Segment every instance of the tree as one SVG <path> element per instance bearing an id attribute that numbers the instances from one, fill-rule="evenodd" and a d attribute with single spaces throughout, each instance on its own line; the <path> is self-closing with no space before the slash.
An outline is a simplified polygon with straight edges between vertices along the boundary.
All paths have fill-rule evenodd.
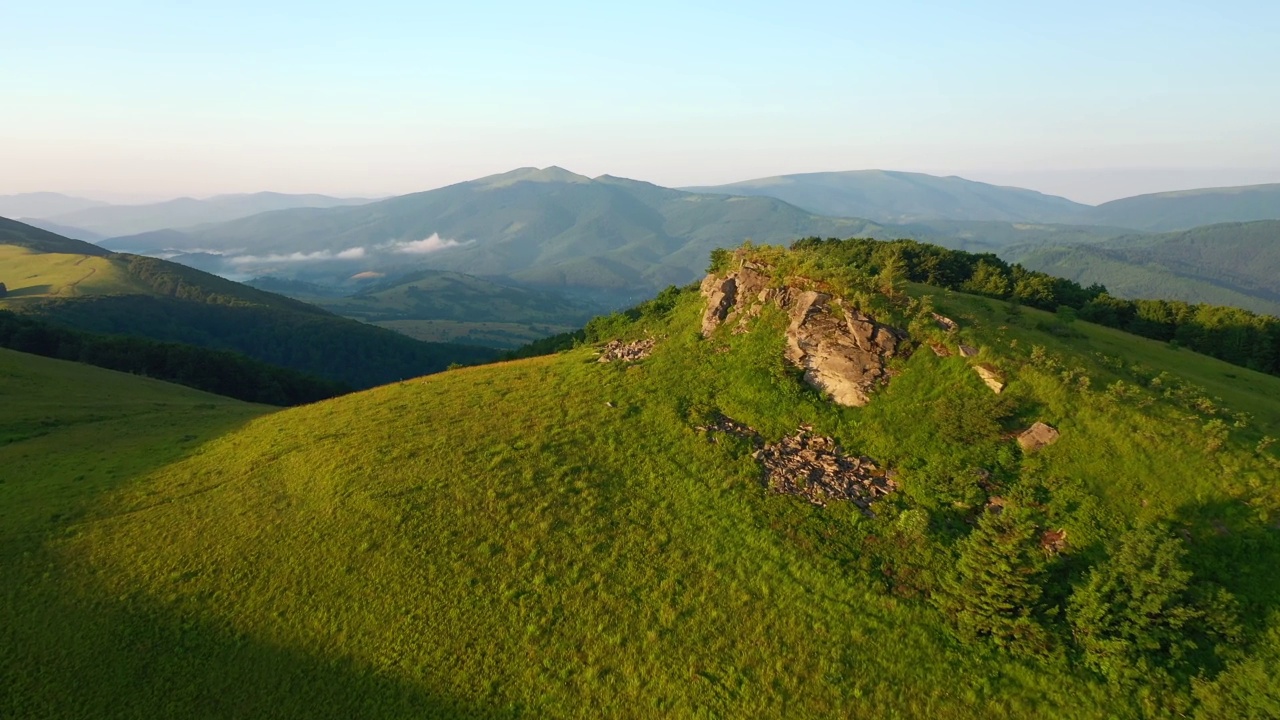
<path id="1" fill-rule="evenodd" d="M 5 297 L 8 291 L 6 285 L 0 281 L 0 297 Z"/>
<path id="2" fill-rule="evenodd" d="M 1145 526 L 1122 535 L 1116 553 L 1090 571 L 1083 585 L 1076 588 L 1069 602 L 1068 618 L 1087 665 L 1110 679 L 1121 682 L 1163 673 L 1180 666 L 1192 652 L 1209 648 L 1214 639 L 1228 638 L 1236 634 L 1232 598 L 1224 591 L 1208 592 L 1192 587 L 1192 573 L 1182 566 L 1186 551 L 1180 540 L 1160 526 Z"/>
<path id="3" fill-rule="evenodd" d="M 976 529 L 960 543 L 960 553 L 954 574 L 943 582 L 942 592 L 935 599 L 941 610 L 950 618 L 960 635 L 967 638 L 989 637 L 998 645 L 1007 649 L 1035 654 L 1046 649 L 1048 636 L 1037 618 L 1037 604 L 1040 599 L 1046 559 L 1036 544 L 1036 525 L 1013 511 L 984 514 Z"/>

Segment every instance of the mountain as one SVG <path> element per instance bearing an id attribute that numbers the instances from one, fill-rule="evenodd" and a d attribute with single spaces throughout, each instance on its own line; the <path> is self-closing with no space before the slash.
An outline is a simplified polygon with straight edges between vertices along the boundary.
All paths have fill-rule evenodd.
<path id="1" fill-rule="evenodd" d="M 491 359 L 496 353 L 477 347 L 419 342 L 398 333 L 337 316 L 309 304 L 253 288 L 165 260 L 112 252 L 100 246 L 64 238 L 15 221 L 0 218 L 0 282 L 7 286 L 0 307 L 87 332 L 137 336 L 241 353 L 263 362 L 301 371 L 355 387 L 368 387 L 441 370 L 453 363 L 471 363 Z"/>
<path id="2" fill-rule="evenodd" d="M 873 316 L 869 338 L 905 331 L 885 379 L 863 407 L 842 407 L 808 385 L 786 359 L 791 316 L 771 299 L 702 337 L 707 299 L 688 289 L 596 325 L 604 333 L 563 354 L 453 371 L 276 413 L 135 378 L 0 353 L 0 494 L 0 712 L 6 717 L 633 717 L 637 716 L 974 718 L 1245 717 L 1274 698 L 1280 655 L 1276 450 L 1263 437 L 1280 435 L 1280 379 L 1087 322 L 958 292 L 906 285 L 883 297 L 865 279 L 873 267 L 837 265 L 832 247 L 725 257 L 713 286 L 748 259 L 780 298 L 810 303 L 801 315 L 818 319 L 846 311 L 804 289 L 812 285 Z M 842 472 L 891 490 L 864 505 L 810 489 Z M 596 362 L 604 339 L 654 344 L 635 362 Z M 1056 443 L 1025 450 L 1015 438 L 1039 421 L 1057 431 Z M 1005 384 L 995 394 L 979 372 Z M 780 271 L 803 267 L 804 282 Z M 956 322 L 949 333 L 931 313 Z"/>
<path id="3" fill-rule="evenodd" d="M 204 199 L 182 198 L 151 204 L 92 207 L 42 216 L 48 221 L 109 237 L 135 234 L 164 229 L 181 228 L 203 224 L 228 221 L 270 211 L 297 208 L 324 208 L 357 205 L 370 202 L 366 199 L 347 199 L 316 195 L 295 195 L 267 192 L 249 194 L 222 195 Z"/>
<path id="4" fill-rule="evenodd" d="M 183 231 L 182 237 L 121 237 L 104 242 L 109 247 L 148 254 L 196 251 L 221 254 L 224 274 L 265 275 L 314 281 L 313 272 L 335 279 L 363 272 L 401 273 L 411 269 L 445 270 L 483 277 L 500 276 L 543 288 L 576 288 L 635 302 L 667 284 L 688 282 L 698 275 L 711 248 L 737 245 L 747 238 L 760 242 L 785 242 L 804 235 L 845 236 L 880 232 L 880 227 L 866 221 L 820 217 L 774 199 L 700 195 L 607 176 L 591 179 L 554 167 L 542 169 L 529 168 L 355 207 L 285 210 Z"/>
<path id="5" fill-rule="evenodd" d="M 925 220 L 986 221 L 1050 223 L 1074 222 L 1089 211 L 1089 207 L 1066 199 L 1020 188 L 993 185 L 953 176 L 941 177 L 918 173 L 878 170 L 794 174 L 743 181 L 726 185 L 685 188 L 693 192 L 777 198 L 814 213 L 833 216 L 868 218 L 881 223 L 911 223 Z"/>
<path id="6" fill-rule="evenodd" d="M 1280 221 L 1258 221 L 1247 223 L 1225 223 L 1165 234 L 1119 236 L 1096 245 L 1060 247 L 1010 247 L 1002 254 L 1030 268 L 1087 284 L 1100 283 L 1118 297 L 1151 297 L 1240 307 L 1280 317 Z"/>
<path id="7" fill-rule="evenodd" d="M 1094 222 L 1149 231 L 1168 231 L 1229 222 L 1244 222 L 1258 220 L 1280 220 L 1280 183 L 1249 186 L 1201 189 L 1151 194 L 1121 199 L 1102 204 L 1090 211 L 1089 216 Z"/>
<path id="8" fill-rule="evenodd" d="M 95 243 L 105 240 L 107 236 L 80 228 L 73 227 L 42 219 L 26 217 L 21 220 L 26 224 L 65 237 L 85 242 Z"/>
<path id="9" fill-rule="evenodd" d="M 0 217 L 39 218 L 71 213 L 92 208 L 107 207 L 108 203 L 50 192 L 37 192 L 9 195 L 0 195 Z"/>

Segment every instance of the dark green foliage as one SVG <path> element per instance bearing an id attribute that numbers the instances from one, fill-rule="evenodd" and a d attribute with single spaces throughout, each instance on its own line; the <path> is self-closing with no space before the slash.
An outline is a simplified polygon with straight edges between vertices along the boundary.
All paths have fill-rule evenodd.
<path id="1" fill-rule="evenodd" d="M 90 332 L 130 335 L 242 353 L 262 362 L 298 370 L 361 389 L 443 370 L 452 362 L 473 364 L 494 359 L 496 350 L 459 345 L 421 342 L 382 328 L 339 317 L 317 309 L 299 311 L 253 304 L 224 304 L 139 295 L 127 295 L 53 300 L 23 309 L 54 322 Z"/>
<path id="2" fill-rule="evenodd" d="M 1181 541 L 1160 526 L 1144 526 L 1122 536 L 1110 558 L 1091 569 L 1083 584 L 1076 588 L 1069 601 L 1069 620 L 1086 665 L 1114 681 L 1134 681 L 1159 673 L 1182 670 L 1220 640 L 1231 638 L 1237 632 L 1231 596 L 1220 589 L 1215 591 L 1192 586 L 1192 573 L 1183 566 L 1187 553 Z"/>
<path id="3" fill-rule="evenodd" d="M 954 574 L 944 580 L 941 592 L 935 596 L 935 602 L 948 617 L 962 636 L 969 638 L 988 637 L 1000 647 L 1015 651 L 1036 654 L 1047 649 L 1048 635 L 1037 616 L 1046 561 L 1036 542 L 1037 529 L 1034 523 L 1016 512 L 984 512 L 976 529 L 959 544 L 959 555 Z"/>
<path id="4" fill-rule="evenodd" d="M 1280 617 L 1272 618 L 1271 627 L 1262 639 L 1253 657 L 1231 663 L 1213 682 L 1196 682 L 1194 692 L 1201 705 L 1196 716 L 1199 720 L 1269 720 L 1280 717 Z"/>
<path id="5" fill-rule="evenodd" d="M 158 342 L 141 338 L 98 335 L 49 325 L 5 311 L 0 311 L 0 347 L 43 356 L 79 362 L 119 371 L 151 377 L 246 401 L 277 405 L 305 404 L 349 392 L 347 387 L 295 371 L 266 364 L 232 352 L 212 350 L 183 344 Z"/>
<path id="6" fill-rule="evenodd" d="M 904 272 L 906 280 L 1008 300 L 1049 311 L 1073 310 L 1078 318 L 1157 340 L 1178 342 L 1182 346 L 1235 364 L 1280 376 L 1280 319 L 1237 308 L 1161 300 L 1125 300 L 1109 295 L 1101 285 L 1082 286 L 1078 283 L 1006 263 L 992 254 L 976 254 L 905 240 L 885 242 L 868 239 L 845 240 L 809 238 L 795 242 L 793 248 L 813 252 L 845 262 L 874 276 L 890 263 L 906 265 L 894 272 Z"/>
<path id="7" fill-rule="evenodd" d="M 6 296 L 8 291 L 6 285 L 0 281 L 0 298 Z"/>

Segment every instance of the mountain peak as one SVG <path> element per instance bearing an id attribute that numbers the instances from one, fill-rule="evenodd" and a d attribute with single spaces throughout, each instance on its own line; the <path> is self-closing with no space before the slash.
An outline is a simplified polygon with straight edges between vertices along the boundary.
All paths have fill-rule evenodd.
<path id="1" fill-rule="evenodd" d="M 504 173 L 487 177 L 476 181 L 480 185 L 492 188 L 506 187 L 521 182 L 567 183 L 586 184 L 593 182 L 590 178 L 576 174 L 558 166 L 550 166 L 545 168 L 527 167 L 520 168 Z"/>

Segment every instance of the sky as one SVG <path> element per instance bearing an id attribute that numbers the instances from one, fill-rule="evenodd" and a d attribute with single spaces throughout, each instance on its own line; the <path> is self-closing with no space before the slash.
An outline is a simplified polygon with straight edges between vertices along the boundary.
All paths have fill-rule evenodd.
<path id="1" fill-rule="evenodd" d="M 0 0 L 0 194 L 51 190 L 118 202 L 265 190 L 373 197 L 419 191 L 520 167 L 558 165 L 582 174 L 632 177 L 670 186 L 715 184 L 787 173 L 875 168 L 926 172 L 1028 187 L 1090 203 L 1155 190 L 1280 181 L 1280 4 L 1272 0 L 1009 2 L 754 2 L 386 2 L 280 1 Z"/>

